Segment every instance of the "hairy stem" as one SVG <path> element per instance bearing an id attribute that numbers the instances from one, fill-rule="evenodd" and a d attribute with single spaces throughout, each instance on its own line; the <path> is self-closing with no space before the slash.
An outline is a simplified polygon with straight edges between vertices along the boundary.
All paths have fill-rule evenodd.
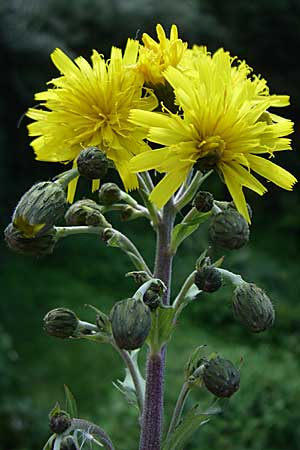
<path id="1" fill-rule="evenodd" d="M 163 415 L 163 401 L 164 367 L 166 346 L 161 352 L 155 353 L 149 351 L 147 365 L 146 389 L 141 431 L 140 446 L 140 450 L 160 450 L 161 446 L 162 423 Z M 157 227 L 157 240 L 154 277 L 162 280 L 166 287 L 166 291 L 163 298 L 164 304 L 168 305 L 170 297 L 170 289 L 172 266 L 172 257 L 169 248 L 175 216 L 172 199 L 163 208 L 162 218 Z"/>

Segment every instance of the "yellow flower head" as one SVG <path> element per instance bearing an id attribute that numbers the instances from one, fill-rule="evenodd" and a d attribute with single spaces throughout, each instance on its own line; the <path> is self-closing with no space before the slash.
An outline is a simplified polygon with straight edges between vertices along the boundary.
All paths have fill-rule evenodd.
<path id="1" fill-rule="evenodd" d="M 151 38 L 148 34 L 144 33 L 142 39 L 144 46 L 140 46 L 137 68 L 144 76 L 146 82 L 153 85 L 164 84 L 165 80 L 163 73 L 169 66 L 177 67 L 185 54 L 187 47 L 187 43 L 183 43 L 181 39 L 178 39 L 178 31 L 176 25 L 172 25 L 170 33 L 170 38 L 168 39 L 162 26 L 159 23 L 156 28 L 159 43 Z"/>
<path id="2" fill-rule="evenodd" d="M 230 57 L 229 53 L 221 49 L 212 55 L 202 48 L 194 48 L 189 55 L 189 69 L 184 73 L 173 67 L 167 69 L 163 74 L 174 90 L 180 113 L 157 113 L 133 110 L 130 115 L 132 122 L 148 129 L 148 139 L 157 144 L 161 144 L 163 148 L 146 152 L 133 158 L 131 164 L 132 170 L 136 172 L 155 169 L 166 174 L 152 192 L 150 198 L 158 207 L 162 207 L 185 180 L 192 167 L 216 168 L 224 180 L 239 212 L 250 222 L 249 216 L 242 188 L 246 186 L 262 196 L 267 190 L 254 176 L 255 172 L 283 188 L 290 190 L 296 180 L 291 174 L 262 156 L 264 153 L 272 157 L 274 152 L 291 148 L 289 139 L 285 137 L 293 132 L 293 123 L 288 120 L 267 111 L 270 107 L 286 106 L 290 99 L 286 96 L 270 95 L 265 80 L 251 74 L 251 69 L 244 63 Z"/>
<path id="3" fill-rule="evenodd" d="M 150 111 L 156 107 L 157 101 L 154 95 L 147 91 L 143 97 L 143 76 L 134 70 L 138 51 L 139 42 L 129 39 L 123 57 L 120 49 L 112 47 L 110 59 L 106 62 L 103 57 L 94 50 L 91 59 L 91 65 L 82 57 L 75 58 L 75 63 L 58 48 L 51 55 L 52 61 L 61 73 L 61 76 L 50 81 L 51 86 L 47 91 L 36 94 L 35 99 L 40 102 L 43 109 L 30 108 L 26 115 L 35 121 L 28 126 L 30 136 L 37 136 L 31 143 L 36 155 L 37 160 L 45 161 L 66 162 L 75 161 L 82 149 L 88 146 L 98 146 L 106 152 L 108 158 L 113 161 L 127 190 L 136 188 L 138 184 L 136 175 L 129 171 L 129 158 L 148 148 L 143 141 L 145 133 L 142 129 L 128 121 L 129 111 L 134 108 Z M 76 180 L 69 190 L 68 198 L 71 202 L 75 192 Z"/>

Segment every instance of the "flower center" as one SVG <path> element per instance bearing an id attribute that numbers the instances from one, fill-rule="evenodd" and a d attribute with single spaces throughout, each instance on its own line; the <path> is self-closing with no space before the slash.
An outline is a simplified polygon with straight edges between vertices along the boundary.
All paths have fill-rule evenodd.
<path id="1" fill-rule="evenodd" d="M 225 144 L 224 140 L 219 137 L 221 136 L 211 136 L 202 140 L 197 146 L 199 150 L 198 156 L 198 160 L 194 167 L 197 169 L 204 170 L 208 170 L 214 168 L 220 161 L 222 157 L 225 148 Z"/>

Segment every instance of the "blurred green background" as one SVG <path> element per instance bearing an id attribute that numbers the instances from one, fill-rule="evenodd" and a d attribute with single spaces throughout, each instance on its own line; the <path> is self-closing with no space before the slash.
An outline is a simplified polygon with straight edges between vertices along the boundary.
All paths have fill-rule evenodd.
<path id="1" fill-rule="evenodd" d="M 1 90 L 0 104 L 1 180 L 1 225 L 4 229 L 19 198 L 34 182 L 48 179 L 64 169 L 59 165 L 36 162 L 30 148 L 23 114 L 34 102 L 33 93 L 45 89 L 45 82 L 57 75 L 48 56 L 57 45 L 71 56 L 83 55 L 88 58 L 94 48 L 108 56 L 111 45 L 123 46 L 128 36 L 134 37 L 148 31 L 154 38 L 156 22 L 161 22 L 168 30 L 172 23 L 177 23 L 182 38 L 192 43 L 205 44 L 212 51 L 222 46 L 246 61 L 267 79 L 272 92 L 291 94 L 291 106 L 281 113 L 295 121 L 294 151 L 277 155 L 277 162 L 290 170 L 297 177 L 299 173 L 300 67 L 299 63 L 300 35 L 300 4 L 298 0 L 258 0 L 250 2 L 227 0 L 164 0 L 159 2 L 150 0 L 0 0 Z M 0 365 L 0 450 L 40 450 L 49 433 L 47 426 L 47 414 L 57 400 L 64 402 L 63 383 L 67 384 L 78 400 L 80 415 L 96 422 L 110 433 L 118 450 L 137 449 L 137 434 L 136 413 L 128 408 L 120 393 L 113 388 L 112 382 L 123 376 L 122 363 L 110 348 L 79 341 L 61 342 L 47 337 L 42 330 L 42 318 L 49 309 L 59 306 L 71 307 L 82 319 L 91 320 L 93 315 L 83 304 L 90 303 L 108 312 L 115 301 L 130 296 L 136 285 L 123 275 L 132 268 L 126 257 L 115 249 L 108 249 L 94 237 L 73 237 L 61 242 L 51 257 L 38 260 L 13 254 L 1 242 Z M 195 435 L 187 450 L 284 450 L 300 448 L 300 389 L 299 352 L 300 306 L 299 302 L 300 282 L 299 258 L 300 226 L 299 186 L 290 194 L 269 184 L 269 192 L 262 198 L 249 194 L 247 198 L 254 211 L 251 242 L 241 251 L 226 254 L 225 266 L 265 289 L 273 300 L 277 311 L 276 325 L 269 333 L 252 336 L 233 321 L 230 303 L 231 291 L 229 285 L 214 295 L 205 295 L 185 312 L 168 349 L 166 392 L 166 412 L 170 414 L 182 382 L 182 368 L 191 350 L 201 344 L 238 363 L 243 360 L 241 389 L 234 397 L 224 415 L 210 423 Z M 182 246 L 176 258 L 174 270 L 174 293 L 193 267 L 196 259 L 206 245 L 207 231 L 205 227 Z M 121 225 L 114 215 L 113 223 L 124 228 L 151 262 L 154 252 L 154 235 L 145 221 Z M 227 193 L 215 176 L 208 186 L 219 199 L 229 198 Z M 197 400 L 206 404 L 209 396 L 199 392 L 189 397 L 188 406 Z M 87 187 L 83 181 L 80 188 L 85 193 Z M 213 256 L 217 258 L 222 254 L 215 251 Z"/>

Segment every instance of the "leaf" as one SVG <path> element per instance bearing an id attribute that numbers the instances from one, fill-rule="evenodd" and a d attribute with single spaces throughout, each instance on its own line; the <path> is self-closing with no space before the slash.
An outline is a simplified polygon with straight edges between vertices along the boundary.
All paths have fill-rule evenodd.
<path id="1" fill-rule="evenodd" d="M 49 416 L 50 421 L 51 419 L 54 415 L 58 414 L 62 411 L 59 403 L 57 401 L 54 407 L 54 408 L 50 411 Z"/>
<path id="2" fill-rule="evenodd" d="M 180 224 L 176 225 L 173 230 L 171 240 L 170 250 L 175 254 L 180 244 L 189 236 L 198 229 L 199 225 L 207 220 L 211 216 L 211 211 L 204 213 L 196 211 L 190 219 L 184 220 Z"/>
<path id="3" fill-rule="evenodd" d="M 73 419 L 74 418 L 78 417 L 78 412 L 76 399 L 67 385 L 64 385 L 65 394 L 66 400 L 66 410 L 70 415 Z"/>
<path id="4" fill-rule="evenodd" d="M 56 437 L 56 434 L 52 434 L 54 435 L 51 435 L 49 439 L 47 441 L 42 450 L 52 450 L 53 446 L 53 443 Z"/>
<path id="5" fill-rule="evenodd" d="M 174 318 L 176 310 L 171 307 L 160 306 L 152 312 L 152 323 L 150 332 L 147 341 L 150 346 L 152 350 L 159 351 L 164 344 L 170 339 L 172 332 L 175 329 Z"/>
<path id="6" fill-rule="evenodd" d="M 131 405 L 138 407 L 136 392 L 134 383 L 131 375 L 129 370 L 125 367 L 125 377 L 124 381 L 119 380 L 115 383 L 114 381 L 113 384 L 124 396 L 127 402 Z M 132 351 L 130 355 L 132 363 L 135 368 L 135 371 L 138 377 L 141 388 L 144 393 L 145 391 L 145 381 L 140 372 L 138 364 L 138 356 L 140 349 Z"/>
<path id="7" fill-rule="evenodd" d="M 202 412 L 198 404 L 195 405 L 186 415 L 183 419 L 181 423 L 175 428 L 174 432 L 169 435 L 163 447 L 163 450 L 181 450 L 186 444 L 188 440 L 195 431 L 200 427 L 208 423 L 213 416 L 223 413 L 224 407 L 228 402 L 228 399 L 215 399 L 212 404 L 206 411 Z"/>

